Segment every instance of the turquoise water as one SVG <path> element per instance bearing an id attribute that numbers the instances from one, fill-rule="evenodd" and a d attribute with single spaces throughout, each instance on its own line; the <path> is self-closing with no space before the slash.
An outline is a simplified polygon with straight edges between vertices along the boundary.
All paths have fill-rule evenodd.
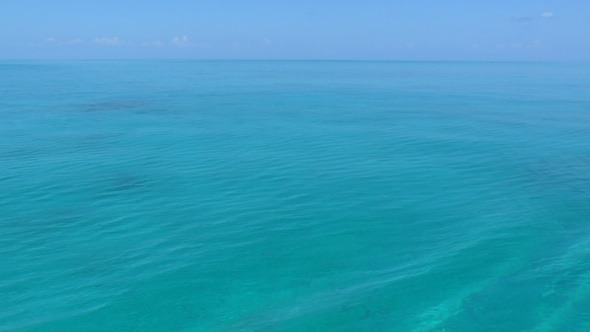
<path id="1" fill-rule="evenodd" d="M 590 331 L 590 63 L 461 63 L 315 62 L 80 61 L 76 62 L 0 62 L 0 331 L 225 331 L 242 330 L 295 331 Z"/>

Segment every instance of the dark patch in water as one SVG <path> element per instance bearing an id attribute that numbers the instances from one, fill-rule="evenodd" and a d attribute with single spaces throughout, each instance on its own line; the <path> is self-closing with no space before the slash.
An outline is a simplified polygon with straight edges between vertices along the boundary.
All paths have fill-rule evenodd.
<path id="1" fill-rule="evenodd" d="M 531 303 L 536 303 L 541 300 L 542 294 L 541 286 L 536 287 L 526 280 L 513 276 L 508 276 L 498 280 L 498 281 L 481 291 L 470 296 L 463 301 L 461 312 L 447 321 L 445 327 L 450 330 L 473 330 L 477 327 L 485 326 L 493 330 L 500 324 L 512 327 L 508 330 L 520 331 L 527 330 L 527 328 L 534 325 L 534 312 L 530 311 L 518 311 L 514 308 L 526 308 Z"/>
<path id="2" fill-rule="evenodd" d="M 130 175 L 125 175 L 114 178 L 112 182 L 110 187 L 111 187 L 110 191 L 121 192 L 125 192 L 135 190 L 145 186 L 146 181 L 136 176 Z"/>
<path id="3" fill-rule="evenodd" d="M 544 162 L 538 162 L 533 165 L 529 166 L 529 170 L 532 180 L 544 189 L 573 191 L 580 193 L 586 193 L 590 192 L 590 159 L 576 159 L 574 160 L 563 160 Z"/>
<path id="4" fill-rule="evenodd" d="M 102 191 L 97 196 L 104 197 L 108 197 L 120 195 L 129 195 L 134 193 L 145 187 L 147 185 L 147 181 L 137 176 L 131 175 L 122 175 L 120 176 L 116 176 L 109 179 L 105 180 Z"/>

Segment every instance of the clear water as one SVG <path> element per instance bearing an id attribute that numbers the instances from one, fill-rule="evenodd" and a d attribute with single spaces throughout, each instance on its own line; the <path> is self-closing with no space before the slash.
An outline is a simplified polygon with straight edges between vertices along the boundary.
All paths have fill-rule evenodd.
<path id="1" fill-rule="evenodd" d="M 457 63 L 311 62 L 82 61 L 78 62 L 1 62 L 0 72 L 0 331 L 217 331 L 222 330 L 511 331 L 590 331 L 590 63 Z"/>

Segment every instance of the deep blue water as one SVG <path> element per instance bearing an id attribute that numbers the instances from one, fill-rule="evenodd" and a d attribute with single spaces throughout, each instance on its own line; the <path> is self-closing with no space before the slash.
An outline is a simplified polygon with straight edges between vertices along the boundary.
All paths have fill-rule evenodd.
<path id="1" fill-rule="evenodd" d="M 66 62 L 0 62 L 0 331 L 231 331 L 235 330 L 304 331 L 590 331 L 590 63 L 233 62 L 163 61 Z"/>

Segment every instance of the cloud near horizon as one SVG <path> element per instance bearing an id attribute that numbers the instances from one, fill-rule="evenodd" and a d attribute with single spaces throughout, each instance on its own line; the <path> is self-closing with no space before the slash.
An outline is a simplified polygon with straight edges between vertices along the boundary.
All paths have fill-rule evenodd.
<path id="1" fill-rule="evenodd" d="M 141 43 L 142 46 L 157 47 L 162 47 L 163 45 L 163 43 L 161 41 L 157 40 L 153 41 L 146 41 Z"/>
<path id="2" fill-rule="evenodd" d="M 537 18 L 529 16 L 519 16 L 517 17 L 511 17 L 510 20 L 513 23 L 524 23 L 533 21 Z M 539 14 L 539 18 L 544 19 L 550 19 L 554 17 L 554 12 L 550 11 L 546 11 Z"/>
<path id="3" fill-rule="evenodd" d="M 176 36 L 172 38 L 172 44 L 179 47 L 185 47 L 190 46 L 190 42 L 187 36 L 185 35 L 183 36 L 179 36 L 181 37 Z"/>
<path id="4" fill-rule="evenodd" d="M 42 44 L 54 46 L 75 45 L 84 43 L 84 40 L 79 38 L 63 41 L 57 39 L 53 37 L 49 37 L 39 44 Z"/>
<path id="5" fill-rule="evenodd" d="M 554 12 L 548 11 L 541 13 L 540 17 L 543 18 L 548 19 L 553 17 L 554 16 Z"/>
<path id="6" fill-rule="evenodd" d="M 137 42 L 126 40 L 119 37 L 96 37 L 90 40 L 91 44 L 102 46 L 120 46 L 124 45 L 129 46 L 135 46 L 154 47 L 158 48 L 170 45 L 180 48 L 188 47 L 192 45 L 187 35 L 177 36 L 172 38 L 168 44 L 165 43 L 160 40 L 137 41 Z M 53 37 L 48 37 L 38 43 L 39 45 L 58 46 L 71 45 L 84 44 L 86 40 L 78 38 L 63 41 Z M 265 40 L 269 43 L 270 43 L 270 40 Z"/>

